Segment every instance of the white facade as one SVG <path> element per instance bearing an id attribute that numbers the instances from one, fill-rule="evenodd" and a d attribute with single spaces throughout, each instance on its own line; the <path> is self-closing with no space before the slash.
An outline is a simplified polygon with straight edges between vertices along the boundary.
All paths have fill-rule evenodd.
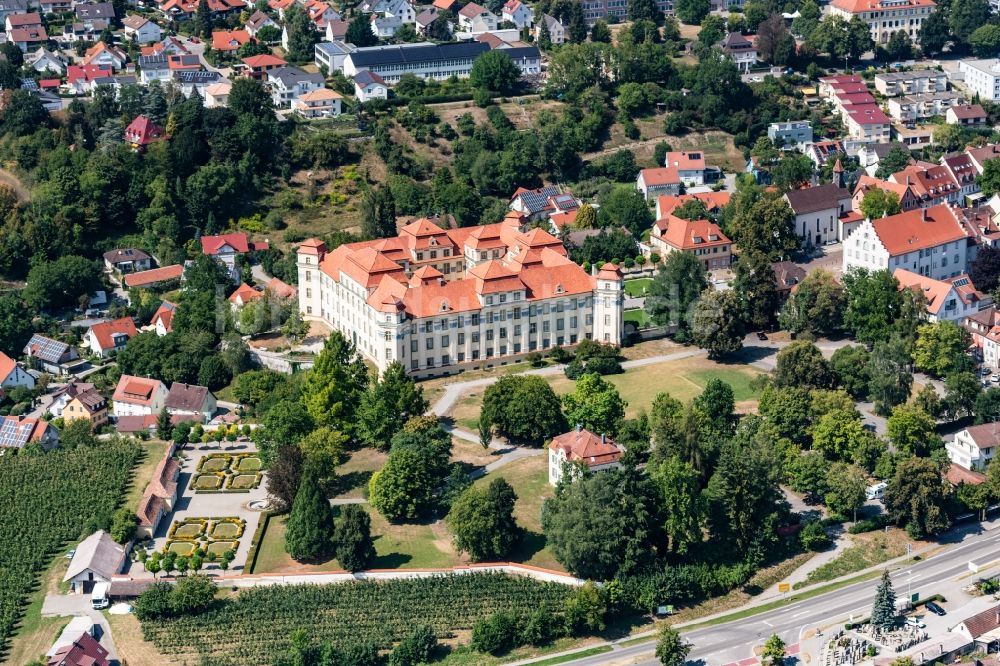
<path id="1" fill-rule="evenodd" d="M 887 44 L 893 32 L 901 31 L 907 34 L 914 43 L 919 42 L 919 34 L 922 23 L 935 9 L 935 3 L 931 0 L 867 0 L 863 2 L 856 0 L 835 0 L 829 6 L 829 14 L 838 15 L 849 21 L 856 15 L 869 25 L 871 36 L 877 46 Z"/>
<path id="2" fill-rule="evenodd" d="M 959 72 L 964 75 L 964 83 L 969 93 L 978 95 L 980 99 L 988 101 L 1000 101 L 1000 59 L 989 59 L 987 60 L 963 60 L 959 62 Z"/>
<path id="3" fill-rule="evenodd" d="M 139 416 L 158 415 L 164 407 L 168 391 L 162 383 L 158 382 L 149 401 L 135 402 L 120 398 L 113 401 L 113 408 L 112 412 L 115 417 L 130 416 Z"/>
<path id="4" fill-rule="evenodd" d="M 890 98 L 887 103 L 889 114 L 894 119 L 906 122 L 930 118 L 934 116 L 943 116 L 952 107 L 961 103 L 964 99 L 956 93 L 941 92 L 939 93 L 926 93 Z"/>
<path id="5" fill-rule="evenodd" d="M 405 74 L 413 74 L 419 78 L 441 80 L 445 80 L 453 76 L 460 78 L 468 78 L 475 60 L 479 55 L 490 50 L 488 45 L 477 42 L 435 44 L 426 43 L 394 45 L 360 48 L 346 56 L 343 62 L 343 73 L 350 78 L 362 71 L 367 70 L 377 74 L 388 84 L 394 84 Z"/>
<path id="6" fill-rule="evenodd" d="M 142 44 L 161 41 L 162 37 L 162 32 L 159 26 L 153 21 L 146 20 L 133 22 L 139 27 L 131 27 L 128 22 L 125 23 L 124 30 L 125 34 L 139 43 Z"/>
<path id="7" fill-rule="evenodd" d="M 0 385 L 4 389 L 10 389 L 18 387 L 31 388 L 35 387 L 35 380 L 33 376 L 28 373 L 15 363 Z M 0 351 L 0 356 L 7 360 L 11 360 L 1 353 Z"/>
<path id="8" fill-rule="evenodd" d="M 787 122 L 778 122 L 770 123 L 768 130 L 768 138 L 777 145 L 794 146 L 800 146 L 812 143 L 813 139 L 813 131 L 810 121 L 791 121 Z"/>
<path id="9" fill-rule="evenodd" d="M 878 74 L 874 77 L 875 89 L 887 97 L 899 95 L 906 95 L 921 94 L 948 91 L 947 73 L 930 70 L 918 70 L 907 72 L 894 72 Z"/>
<path id="10" fill-rule="evenodd" d="M 988 423 L 964 429 L 955 434 L 954 439 L 946 443 L 945 448 L 950 461 L 967 469 L 980 472 L 994 458 L 997 444 L 1000 439 L 1000 423 Z"/>
<path id="11" fill-rule="evenodd" d="M 503 21 L 507 21 L 513 24 L 519 29 L 531 26 L 534 20 L 533 12 L 529 6 L 520 0 L 511 0 L 503 6 L 501 13 L 501 17 Z"/>
<path id="12" fill-rule="evenodd" d="M 894 248 L 892 252 L 884 244 L 871 220 L 866 219 L 860 223 L 845 241 L 843 256 L 843 269 L 845 273 L 854 268 L 863 268 L 874 271 L 883 270 L 893 271 L 900 268 L 939 280 L 967 272 L 968 238 L 962 238 L 933 244 L 927 247 L 908 251 L 904 249 Z M 921 209 L 883 219 L 878 222 L 912 214 L 918 216 L 929 209 Z M 944 208 L 938 205 L 935 209 Z"/>

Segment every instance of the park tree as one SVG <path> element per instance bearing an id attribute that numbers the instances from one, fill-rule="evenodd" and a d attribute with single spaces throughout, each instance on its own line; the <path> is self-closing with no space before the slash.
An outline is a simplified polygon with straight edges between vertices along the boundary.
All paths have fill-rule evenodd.
<path id="1" fill-rule="evenodd" d="M 782 327 L 797 334 L 807 332 L 817 336 L 823 336 L 833 334 L 841 328 L 845 303 L 843 289 L 828 271 L 821 269 L 815 269 L 806 276 L 786 302 L 779 316 L 779 322 Z"/>
<path id="2" fill-rule="evenodd" d="M 798 386 L 782 387 L 769 386 L 764 390 L 759 403 L 759 413 L 775 431 L 778 437 L 786 438 L 802 446 L 806 446 L 810 440 L 810 426 L 812 421 L 811 398 L 807 388 Z"/>
<path id="3" fill-rule="evenodd" d="M 674 6 L 676 16 L 684 23 L 690 25 L 698 25 L 709 14 L 711 7 L 709 0 L 679 0 Z"/>
<path id="4" fill-rule="evenodd" d="M 858 509 L 865 505 L 866 497 L 867 478 L 865 473 L 859 466 L 843 463 L 835 463 L 830 467 L 826 479 L 826 492 L 824 500 L 828 508 L 832 511 L 843 514 L 850 514 L 856 521 Z"/>
<path id="5" fill-rule="evenodd" d="M 121 507 L 112 514 L 110 533 L 113 540 L 120 544 L 125 544 L 132 540 L 139 522 L 137 517 L 135 511 L 128 507 Z M 86 423 L 82 418 L 77 420 Z"/>
<path id="6" fill-rule="evenodd" d="M 34 311 L 39 311 L 79 306 L 80 298 L 85 298 L 102 287 L 101 271 L 97 263 L 80 256 L 67 255 L 52 261 L 36 262 L 28 272 L 26 285 L 21 294 L 27 305 Z"/>
<path id="7" fill-rule="evenodd" d="M 860 419 L 856 412 L 851 412 L 841 409 L 834 409 L 821 417 L 814 427 L 812 432 L 814 449 L 821 452 L 829 459 L 835 461 L 849 461 L 854 459 L 854 452 L 865 438 L 867 434 L 863 427 Z"/>
<path id="8" fill-rule="evenodd" d="M 597 20 L 591 28 L 591 41 L 595 43 L 605 43 L 610 44 L 612 40 L 611 32 L 606 21 L 602 20 Z"/>
<path id="9" fill-rule="evenodd" d="M 897 525 L 905 526 L 912 539 L 940 533 L 950 525 L 946 510 L 946 495 L 938 464 L 931 459 L 911 457 L 898 462 L 893 476 L 889 481 L 883 499 L 887 514 Z"/>
<path id="10" fill-rule="evenodd" d="M 970 278 L 977 289 L 985 293 L 992 293 L 1000 284 L 1000 248 L 983 247 L 978 250 L 975 260 L 971 264 L 969 270 Z M 2 301 L 0 301 L 0 313 L 3 313 Z M 989 160 L 987 164 L 991 163 L 995 160 Z"/>
<path id="11" fill-rule="evenodd" d="M 370 189 L 365 192 L 361 204 L 361 232 L 364 237 L 372 239 L 393 237 L 397 235 L 396 220 L 396 206 L 390 187 L 381 187 L 376 189 Z"/>
<path id="12" fill-rule="evenodd" d="M 847 303 L 844 315 L 844 323 L 858 341 L 870 344 L 889 339 L 894 329 L 894 324 L 900 313 L 902 305 L 898 281 L 886 270 L 871 271 L 863 268 L 856 268 L 844 274 L 843 281 Z"/>
<path id="13" fill-rule="evenodd" d="M 964 45 L 969 45 L 971 36 L 974 31 L 990 22 L 992 11 L 988 0 L 952 0 L 947 15 L 949 25 L 952 34 L 956 41 Z"/>
<path id="14" fill-rule="evenodd" d="M 369 479 L 369 500 L 372 506 L 390 521 L 414 520 L 434 505 L 436 491 L 441 487 L 449 471 L 449 460 L 451 449 L 451 437 L 437 424 L 411 431 L 408 426 L 394 437 L 387 463 Z M 410 424 L 420 420 L 415 418 Z"/>
<path id="15" fill-rule="evenodd" d="M 739 350 L 742 346 L 745 330 L 739 298 L 733 290 L 706 289 L 695 303 L 691 314 L 691 331 L 692 341 L 700 347 L 707 350 L 710 358 L 719 358 Z"/>
<path id="16" fill-rule="evenodd" d="M 453 534 L 456 550 L 468 553 L 472 561 L 504 561 L 521 538 L 522 531 L 515 521 L 513 514 L 517 496 L 508 482 L 501 477 L 495 479 L 487 486 L 473 486 L 464 491 L 452 506 L 446 521 Z"/>
<path id="17" fill-rule="evenodd" d="M 888 341 L 879 341 L 873 346 L 869 361 L 869 396 L 875 406 L 875 411 L 882 415 L 888 415 L 893 407 L 906 401 L 910 395 L 913 379 L 910 369 L 910 358 L 903 344 L 894 338 Z"/>
<path id="18" fill-rule="evenodd" d="M 263 463 L 270 466 L 280 446 L 287 444 L 298 444 L 304 437 L 315 429 L 316 425 L 301 400 L 280 400 L 268 410 L 262 420 L 260 426 L 254 431 L 254 440 L 257 444 Z"/>
<path id="19" fill-rule="evenodd" d="M 683 337 L 690 333 L 691 307 L 708 286 L 704 265 L 693 255 L 685 252 L 672 252 L 667 255 L 662 266 L 647 289 L 644 309 L 657 326 L 678 326 L 678 335 Z"/>
<path id="20" fill-rule="evenodd" d="M 928 456 L 933 449 L 941 447 L 941 439 L 936 433 L 934 420 L 923 410 L 913 405 L 901 404 L 894 408 L 887 421 L 887 435 L 897 451 L 909 455 L 924 457 Z"/>
<path id="21" fill-rule="evenodd" d="M 653 215 L 642 193 L 637 191 L 633 185 L 627 186 L 618 186 L 610 190 L 606 195 L 601 197 L 601 206 L 598 212 L 598 225 L 604 227 L 623 227 L 629 231 L 634 238 L 638 238 L 651 227 L 653 221 Z"/>
<path id="22" fill-rule="evenodd" d="M 808 41 L 820 21 L 822 14 L 819 6 L 815 0 L 804 0 L 799 9 L 799 16 L 792 20 L 792 32 L 804 40 Z"/>
<path id="23" fill-rule="evenodd" d="M 610 580 L 620 572 L 633 572 L 650 557 L 654 524 L 649 505 L 647 492 L 633 493 L 620 477 L 626 472 L 611 472 L 584 476 L 564 484 L 553 497 L 545 501 L 542 513 L 542 524 L 546 539 L 558 561 L 576 576 L 596 580 Z"/>
<path id="24" fill-rule="evenodd" d="M 656 657 L 662 666 L 684 666 L 692 649 L 692 645 L 682 638 L 678 630 L 666 623 L 660 623 L 657 629 L 657 636 L 655 652 Z"/>
<path id="25" fill-rule="evenodd" d="M 1000 388 L 992 387 L 978 394 L 974 407 L 975 424 L 992 423 L 1000 420 Z"/>
<path id="26" fill-rule="evenodd" d="M 994 57 L 1000 50 L 1000 26 L 992 24 L 985 24 L 975 29 L 970 35 L 969 42 L 974 54 L 980 58 L 987 58 Z"/>
<path id="27" fill-rule="evenodd" d="M 530 375 L 506 375 L 485 389 L 480 416 L 480 425 L 515 443 L 537 446 L 566 430 L 567 426 L 559 399 L 548 382 L 539 377 Z"/>
<path id="28" fill-rule="evenodd" d="M 897 615 L 896 610 L 896 597 L 887 568 L 883 573 L 876 591 L 872 606 L 871 624 L 884 630 L 891 628 L 895 623 Z"/>
<path id="29" fill-rule="evenodd" d="M 956 419 L 973 413 L 976 402 L 982 391 L 980 380 L 974 372 L 968 371 L 954 372 L 948 375 L 945 380 L 945 396 L 941 403 L 949 418 Z"/>
<path id="30" fill-rule="evenodd" d="M 748 328 L 759 330 L 768 329 L 774 321 L 778 306 L 777 286 L 774 271 L 766 256 L 761 254 L 745 253 L 740 256 L 735 268 L 735 276 L 733 288 L 743 308 L 742 317 Z"/>
<path id="31" fill-rule="evenodd" d="M 888 42 L 885 47 L 885 51 L 890 58 L 897 60 L 908 60 L 913 57 L 914 45 L 908 34 L 903 30 L 896 30 L 891 34 Z"/>
<path id="32" fill-rule="evenodd" d="M 899 199 L 899 195 L 894 192 L 878 188 L 870 188 L 864 195 L 860 207 L 862 214 L 866 217 L 875 220 L 886 216 L 895 215 L 902 211 Z"/>
<path id="33" fill-rule="evenodd" d="M 984 196 L 990 197 L 1000 191 L 1000 160 L 993 159 L 985 162 L 982 173 L 977 176 L 977 183 L 981 189 Z"/>
<path id="34" fill-rule="evenodd" d="M 615 386 L 596 374 L 587 373 L 578 379 L 574 391 L 561 397 L 567 422 L 574 426 L 578 425 L 598 434 L 607 434 L 613 436 L 617 431 L 618 424 L 624 417 L 625 408 L 627 404 L 620 396 Z"/>
<path id="35" fill-rule="evenodd" d="M 369 379 L 367 367 L 351 341 L 338 331 L 334 331 L 326 340 L 323 348 L 305 379 L 303 389 L 303 402 L 308 413 L 317 425 L 329 425 L 348 433 L 353 433 L 354 419 L 362 396 L 368 387 Z"/>
<path id="36" fill-rule="evenodd" d="M 971 342 L 971 337 L 967 330 L 950 321 L 940 321 L 920 325 L 917 330 L 917 335 L 913 353 L 914 364 L 917 369 L 939 378 L 969 369 L 972 363 L 965 353 Z"/>
<path id="37" fill-rule="evenodd" d="M 285 549 L 294 560 L 301 561 L 317 561 L 331 551 L 334 528 L 333 514 L 330 505 L 311 470 L 307 467 L 303 473 L 287 523 L 285 539 Z"/>
<path id="38" fill-rule="evenodd" d="M 701 22 L 698 38 L 699 43 L 707 47 L 711 47 L 722 40 L 726 33 L 726 22 L 723 17 L 715 15 L 707 15 Z"/>
<path id="39" fill-rule="evenodd" d="M 334 534 L 335 554 L 340 566 L 349 571 L 358 571 L 367 568 L 375 556 L 375 550 L 371 533 L 371 518 L 362 506 L 354 504 L 349 504 L 342 507 L 340 519 L 336 526 Z"/>
<path id="40" fill-rule="evenodd" d="M 772 261 L 787 259 L 799 249 L 800 240 L 794 228 L 794 214 L 785 199 L 772 195 L 764 195 L 744 210 L 737 212 L 731 224 L 732 238 L 740 247 L 743 252 L 755 252 L 763 255 Z"/>
<path id="41" fill-rule="evenodd" d="M 835 384 L 835 377 L 829 363 L 815 344 L 805 340 L 796 340 L 777 353 L 773 379 L 776 386 L 782 387 L 799 386 L 810 388 L 832 388 Z"/>
<path id="42" fill-rule="evenodd" d="M 690 548 L 702 540 L 701 526 L 704 509 L 701 497 L 700 474 L 689 462 L 683 461 L 676 456 L 670 456 L 647 468 L 653 484 L 658 492 L 658 503 L 667 550 L 678 555 L 685 555 Z"/>
<path id="43" fill-rule="evenodd" d="M 426 412 L 429 405 L 423 394 L 423 390 L 408 376 L 402 364 L 394 360 L 382 374 L 381 378 L 371 382 L 361 397 L 356 416 L 356 435 L 358 440 L 367 446 L 383 449 L 387 449 L 393 436 L 400 431 L 408 420 Z"/>
<path id="44" fill-rule="evenodd" d="M 197 574 L 186 576 L 176 582 L 170 595 L 170 609 L 172 614 L 176 616 L 183 616 L 201 613 L 208 609 L 214 601 L 217 588 L 211 578 L 202 574 Z"/>
<path id="45" fill-rule="evenodd" d="M 320 426 L 302 437 L 298 445 L 303 454 L 305 465 L 311 469 L 323 488 L 332 489 L 336 479 L 335 467 L 346 461 L 346 449 L 349 439 L 344 433 L 329 426 Z"/>
<path id="46" fill-rule="evenodd" d="M 779 485 L 781 478 L 781 466 L 773 450 L 769 445 L 746 438 L 737 436 L 723 447 L 718 465 L 708 485 L 707 495 L 713 503 L 722 523 L 713 526 L 731 539 L 730 543 L 737 549 L 746 550 L 756 543 L 771 536 L 768 526 L 777 513 L 782 496 Z"/>
<path id="47" fill-rule="evenodd" d="M 485 52 L 477 57 L 474 62 L 469 77 L 469 82 L 473 87 L 497 93 L 506 94 L 513 90 L 520 77 L 520 69 L 503 50 L 495 50 Z"/>
<path id="48" fill-rule="evenodd" d="M 830 360 L 830 366 L 838 384 L 856 400 L 867 400 L 871 378 L 870 371 L 870 353 L 863 345 L 850 345 L 836 349 Z"/>
<path id="49" fill-rule="evenodd" d="M 817 452 L 803 452 L 793 459 L 788 466 L 788 481 L 792 489 L 805 494 L 813 500 L 821 501 L 827 492 L 830 463 L 823 455 Z"/>
<path id="50" fill-rule="evenodd" d="M 629 21 L 637 21 L 644 20 L 651 21 L 657 25 L 663 24 L 664 14 L 659 8 L 655 0 L 629 0 L 627 7 L 627 17 Z"/>

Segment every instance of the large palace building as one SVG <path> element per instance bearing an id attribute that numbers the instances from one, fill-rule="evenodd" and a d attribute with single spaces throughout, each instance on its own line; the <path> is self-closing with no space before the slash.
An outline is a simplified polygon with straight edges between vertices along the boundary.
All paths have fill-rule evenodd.
<path id="1" fill-rule="evenodd" d="M 424 217 L 405 226 L 397 237 L 342 245 L 329 252 L 321 240 L 308 239 L 297 248 L 299 307 L 305 319 L 323 321 L 352 339 L 361 353 L 383 371 L 390 362 L 399 360 L 412 375 L 424 377 L 475 367 L 492 367 L 513 361 L 529 352 L 574 345 L 586 338 L 620 345 L 623 328 L 623 284 L 621 272 L 611 263 L 590 275 L 569 259 L 561 241 L 540 228 L 525 230 L 514 215 L 498 224 L 445 230 Z"/>

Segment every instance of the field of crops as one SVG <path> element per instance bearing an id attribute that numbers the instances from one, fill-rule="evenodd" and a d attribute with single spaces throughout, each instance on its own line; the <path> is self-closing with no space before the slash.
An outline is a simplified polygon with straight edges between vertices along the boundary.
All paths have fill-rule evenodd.
<path id="1" fill-rule="evenodd" d="M 252 666 L 273 662 L 275 656 L 287 652 L 294 629 L 307 628 L 310 641 L 326 641 L 341 647 L 357 642 L 370 642 L 386 649 L 412 631 L 416 621 L 431 625 L 440 638 L 459 630 L 470 629 L 476 620 L 499 610 L 517 613 L 535 610 L 547 603 L 559 608 L 571 590 L 567 586 L 500 574 L 474 574 L 423 579 L 383 581 L 363 581 L 339 584 L 260 587 L 243 590 L 237 597 L 219 602 L 219 607 L 199 615 L 143 622 L 143 635 L 164 654 L 194 660 L 203 655 L 225 657 L 240 666 Z"/>
<path id="2" fill-rule="evenodd" d="M 0 604 L 0 661 L 23 610 L 23 600 L 32 588 L 35 578 L 57 552 L 70 542 L 91 532 L 98 526 L 110 522 L 110 517 L 125 492 L 133 468 L 140 458 L 141 450 L 137 443 L 111 442 L 97 447 L 64 451 L 57 450 L 41 455 L 5 455 L 0 458 Z"/>

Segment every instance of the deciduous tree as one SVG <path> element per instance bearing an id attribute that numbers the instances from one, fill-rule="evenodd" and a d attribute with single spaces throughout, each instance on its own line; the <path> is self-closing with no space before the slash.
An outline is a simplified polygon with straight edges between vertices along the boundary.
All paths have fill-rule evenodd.
<path id="1" fill-rule="evenodd" d="M 371 383 L 361 398 L 356 416 L 356 436 L 365 445 L 383 449 L 387 449 L 393 436 L 400 431 L 409 419 L 423 414 L 427 409 L 429 404 L 423 395 L 423 390 L 407 375 L 401 363 L 394 361 L 384 371 L 381 378 Z"/>
<path id="2" fill-rule="evenodd" d="M 472 561 L 503 561 L 521 538 L 522 531 L 515 521 L 513 514 L 517 496 L 508 482 L 502 478 L 496 478 L 486 487 L 473 486 L 467 489 L 452 506 L 446 520 L 453 534 L 456 550 L 468 553 Z"/>
<path id="3" fill-rule="evenodd" d="M 615 386 L 598 375 L 589 373 L 583 375 L 576 383 L 574 391 L 562 397 L 562 401 L 568 423 L 574 425 L 580 425 L 595 433 L 614 435 L 617 431 L 618 424 L 624 416 L 625 408 L 627 404 L 620 396 Z"/>
<path id="4" fill-rule="evenodd" d="M 509 375 L 501 378 L 485 390 L 479 424 L 516 443 L 537 445 L 567 430 L 567 422 L 563 415 L 560 401 L 548 383 L 542 378 L 529 375 Z"/>
<path id="5" fill-rule="evenodd" d="M 710 358 L 719 358 L 739 350 L 742 346 L 743 339 L 745 335 L 745 327 L 742 317 L 741 304 L 735 292 L 731 290 L 706 289 L 695 303 L 691 314 L 691 329 L 692 341 L 700 347 L 707 350 Z"/>
<path id="6" fill-rule="evenodd" d="M 899 462 L 884 494 L 884 503 L 888 514 L 896 524 L 906 527 L 908 533 L 914 538 L 937 534 L 949 527 L 949 521 L 945 507 L 946 501 L 944 487 L 939 467 L 934 461 L 924 458 L 908 458 Z"/>

